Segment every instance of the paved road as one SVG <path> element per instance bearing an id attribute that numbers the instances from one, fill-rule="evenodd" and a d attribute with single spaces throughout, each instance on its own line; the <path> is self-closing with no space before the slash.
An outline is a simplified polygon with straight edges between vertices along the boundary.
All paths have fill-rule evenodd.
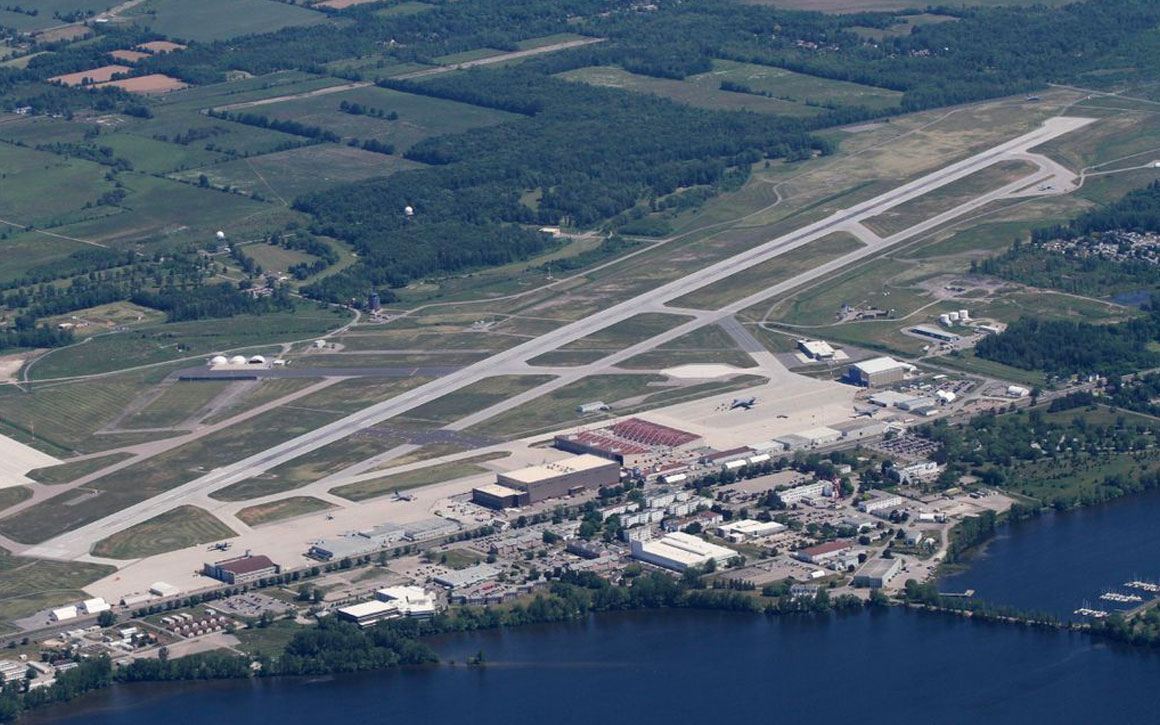
<path id="1" fill-rule="evenodd" d="M 556 329 L 534 339 L 250 457 L 221 468 L 170 491 L 23 551 L 26 555 L 70 560 L 87 554 L 92 543 L 130 526 L 140 523 L 183 503 L 190 495 L 208 493 L 256 475 L 371 426 L 407 412 L 425 402 L 456 391 L 490 376 L 527 371 L 527 360 L 649 310 L 663 310 L 667 302 L 841 230 L 866 238 L 860 222 L 1003 160 L 1091 123 L 1094 119 L 1059 117 L 1047 120 L 1041 128 L 963 160 L 842 211 L 613 306 L 600 313 Z M 993 201 L 1047 179 L 1056 179 L 1057 169 L 1042 170 L 887 238 L 875 237 L 863 247 L 711 313 L 703 313 L 676 328 L 605 358 L 600 364 L 611 365 L 704 326 L 714 324 L 758 302 L 833 272 L 901 241 L 934 228 Z M 581 367 L 530 393 L 515 396 L 453 426 L 495 415 L 587 374 Z"/>

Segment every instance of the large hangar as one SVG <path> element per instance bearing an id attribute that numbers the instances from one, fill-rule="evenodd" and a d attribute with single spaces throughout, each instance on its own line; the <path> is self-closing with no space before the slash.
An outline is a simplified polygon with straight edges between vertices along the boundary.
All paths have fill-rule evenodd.
<path id="1" fill-rule="evenodd" d="M 492 508 L 502 508 L 526 505 L 547 499 L 568 495 L 575 492 L 618 484 L 620 476 L 620 465 L 616 462 L 594 455 L 584 454 L 557 461 L 499 474 L 495 484 L 479 487 L 473 490 L 472 502 Z"/>

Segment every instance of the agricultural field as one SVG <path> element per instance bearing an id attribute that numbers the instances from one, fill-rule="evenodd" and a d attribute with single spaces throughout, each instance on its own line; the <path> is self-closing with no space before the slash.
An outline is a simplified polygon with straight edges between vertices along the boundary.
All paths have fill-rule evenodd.
<path id="1" fill-rule="evenodd" d="M 32 0 L 21 3 L 13 2 L 4 4 L 4 9 L 0 9 L 0 26 L 22 32 L 37 31 L 61 25 L 61 21 L 53 15 L 57 13 L 66 14 L 79 11 L 97 13 L 108 9 L 117 3 L 113 0 Z M 14 9 L 36 10 L 36 15 L 30 15 L 25 12 L 19 12 Z"/>
<path id="2" fill-rule="evenodd" d="M 719 90 L 719 81 L 713 73 L 691 76 L 684 80 L 657 78 L 632 73 L 619 68 L 604 66 L 594 66 L 564 72 L 558 76 L 567 80 L 661 96 L 691 106 L 716 110 L 738 111 L 745 110 L 757 112 L 802 117 L 813 115 L 823 110 L 805 104 L 757 95 Z"/>
<path id="3" fill-rule="evenodd" d="M 237 517 L 247 525 L 256 526 L 334 508 L 334 505 L 316 498 L 305 496 L 291 497 L 268 503 L 256 505 L 242 509 L 237 513 Z"/>
<path id="4" fill-rule="evenodd" d="M 434 9 L 435 5 L 414 0 L 405 0 L 405 1 L 388 7 L 376 10 L 375 15 L 382 17 L 397 17 L 416 14 Z"/>
<path id="5" fill-rule="evenodd" d="M 474 128 L 499 124 L 518 118 L 515 114 L 477 106 L 371 86 L 346 91 L 283 101 L 258 107 L 257 111 L 270 118 L 295 121 L 329 130 L 345 138 L 371 139 L 393 144 L 399 154 L 427 137 L 461 132 Z M 339 105 L 344 101 L 383 110 L 385 114 L 397 113 L 399 118 L 392 120 L 366 115 L 356 115 L 339 111 Z"/>
<path id="6" fill-rule="evenodd" d="M 62 601 L 77 600 L 85 598 L 80 588 L 115 571 L 113 566 L 80 562 L 67 562 L 19 557 L 0 549 L 0 627 L 14 620 L 29 616 L 49 606 L 58 606 Z"/>
<path id="7" fill-rule="evenodd" d="M 478 464 L 508 456 L 507 453 L 501 452 L 481 455 L 453 462 L 436 465 L 341 486 L 331 490 L 334 495 L 357 502 L 388 495 L 395 492 L 485 473 L 489 470 Z"/>
<path id="8" fill-rule="evenodd" d="M 323 13 L 273 0 L 199 0 L 193 3 L 182 0 L 149 0 L 144 4 L 134 7 L 128 14 L 133 20 L 173 39 L 199 41 L 203 42 L 227 39 L 254 33 L 265 33 L 291 26 L 313 25 L 326 22 L 328 18 Z"/>
<path id="9" fill-rule="evenodd" d="M 217 541 L 235 536 L 235 532 L 203 509 L 186 504 L 144 522 L 123 530 L 95 543 L 92 550 L 94 556 L 116 559 L 135 559 Z"/>
<path id="10" fill-rule="evenodd" d="M 298 148 L 220 163 L 175 174 L 175 178 L 190 182 L 198 182 L 203 173 L 213 187 L 236 189 L 247 194 L 254 194 L 288 203 L 298 196 L 340 184 L 391 175 L 396 172 L 423 166 L 398 156 L 372 152 L 358 148 L 333 144 L 316 144 Z"/>
<path id="11" fill-rule="evenodd" d="M 105 179 L 106 168 L 98 164 L 78 159 L 70 159 L 44 152 L 0 143 L 0 169 L 3 176 L 4 193 L 0 195 L 0 218 L 22 225 L 35 225 L 39 227 L 53 227 L 86 219 L 119 213 L 119 209 L 112 206 L 97 206 L 103 194 L 114 191 L 114 184 Z"/>

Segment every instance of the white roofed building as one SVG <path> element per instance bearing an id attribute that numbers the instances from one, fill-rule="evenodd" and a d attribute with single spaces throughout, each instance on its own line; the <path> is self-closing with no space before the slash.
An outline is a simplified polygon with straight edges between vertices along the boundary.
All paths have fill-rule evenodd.
<path id="1" fill-rule="evenodd" d="M 666 535 L 660 539 L 630 542 L 632 556 L 640 560 L 678 571 L 683 571 L 691 567 L 703 566 L 711 561 L 720 566 L 739 554 L 734 550 L 710 543 L 696 536 L 678 531 Z"/>

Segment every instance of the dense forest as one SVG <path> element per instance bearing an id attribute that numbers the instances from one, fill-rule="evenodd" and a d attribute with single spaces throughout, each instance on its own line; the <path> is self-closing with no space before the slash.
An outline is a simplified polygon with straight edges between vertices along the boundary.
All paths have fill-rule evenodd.
<path id="1" fill-rule="evenodd" d="M 1017 242 L 1001 255 L 972 263 L 971 271 L 1042 288 L 1058 290 L 1072 294 L 1100 297 L 1120 293 L 1147 291 L 1160 288 L 1160 265 L 1144 259 L 1111 259 L 1095 254 L 1082 255 L 1046 250 L 1039 245 Z"/>
<path id="2" fill-rule="evenodd" d="M 1082 373 L 1095 373 L 1107 375 L 1120 375 L 1160 365 L 1160 354 L 1148 348 L 1148 344 L 1160 338 L 1160 315 L 1154 312 L 1145 317 L 1112 324 L 1095 324 L 1062 320 L 1042 320 L 1034 318 L 1021 318 L 1012 322 L 1003 333 L 983 338 L 974 349 L 978 357 L 1022 369 L 1044 371 L 1050 375 L 1067 376 Z"/>
<path id="3" fill-rule="evenodd" d="M 1084 213 L 1065 225 L 1042 228 L 1033 231 L 1033 241 L 1042 243 L 1050 240 L 1084 237 L 1095 233 L 1112 231 L 1145 232 L 1160 232 L 1160 181 L 1156 181 L 1144 188 L 1131 191 L 1116 201 Z"/>

